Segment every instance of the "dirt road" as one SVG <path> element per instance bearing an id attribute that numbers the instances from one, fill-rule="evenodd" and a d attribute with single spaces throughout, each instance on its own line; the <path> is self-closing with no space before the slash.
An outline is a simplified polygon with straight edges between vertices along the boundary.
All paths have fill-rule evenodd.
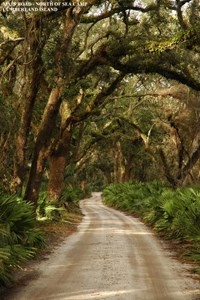
<path id="1" fill-rule="evenodd" d="M 100 194 L 96 192 L 91 199 L 83 200 L 81 206 L 85 216 L 79 228 L 78 232 L 70 236 L 63 245 L 58 248 L 48 261 L 43 262 L 38 269 L 41 273 L 40 277 L 32 281 L 9 299 L 20 300 L 97 300 L 101 299 L 114 300 L 173 300 L 200 299 L 200 290 L 197 289 L 198 283 L 187 277 L 184 267 L 175 260 L 166 249 L 164 249 L 160 241 L 137 219 L 127 216 L 122 213 L 106 207 L 101 203 Z"/>

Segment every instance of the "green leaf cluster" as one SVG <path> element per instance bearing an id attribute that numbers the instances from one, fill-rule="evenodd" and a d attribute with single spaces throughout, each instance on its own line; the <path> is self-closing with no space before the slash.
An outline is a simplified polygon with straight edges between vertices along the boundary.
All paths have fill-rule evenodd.
<path id="1" fill-rule="evenodd" d="M 11 269 L 20 267 L 23 261 L 28 260 L 33 257 L 37 249 L 44 246 L 44 241 L 42 232 L 36 227 L 35 220 L 35 216 L 32 208 L 30 204 L 23 202 L 21 198 L 17 197 L 17 195 L 7 195 L 1 192 L 0 197 L 0 285 L 8 285 L 11 281 Z"/>
<path id="2" fill-rule="evenodd" d="M 200 247 L 200 188 L 199 186 L 187 188 L 186 187 L 175 190 L 166 187 L 160 182 L 155 181 L 148 183 L 126 183 L 109 185 L 103 192 L 104 203 L 110 206 L 114 206 L 115 208 L 137 214 L 137 215 L 142 216 L 144 221 L 149 224 L 162 236 L 168 239 L 175 239 L 183 241 L 192 245 L 192 250 L 186 255 L 189 255 L 196 260 L 200 261 L 199 251 Z"/>

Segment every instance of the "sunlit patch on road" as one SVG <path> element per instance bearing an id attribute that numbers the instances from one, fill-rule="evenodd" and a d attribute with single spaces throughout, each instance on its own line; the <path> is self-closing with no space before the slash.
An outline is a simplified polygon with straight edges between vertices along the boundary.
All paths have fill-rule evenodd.
<path id="1" fill-rule="evenodd" d="M 136 218 L 131 217 L 102 205 L 100 197 L 95 197 L 82 201 L 82 208 L 85 215 L 77 233 L 70 236 L 55 252 L 45 264 L 41 265 L 41 277 L 32 282 L 11 300 L 127 300 L 200 300 L 198 287 L 186 277 L 183 266 L 170 257 L 152 231 L 143 224 Z"/>
<path id="2" fill-rule="evenodd" d="M 105 299 L 109 299 L 107 300 L 114 299 L 121 299 L 120 296 L 131 295 L 134 297 L 134 294 L 139 291 L 142 291 L 142 289 L 128 289 L 130 290 L 125 289 L 127 290 L 123 290 L 103 291 L 94 291 L 90 290 L 86 291 L 82 291 L 75 293 L 66 293 L 56 294 L 52 296 L 50 296 L 44 299 L 43 297 L 39 297 L 38 300 L 55 300 L 53 299 L 60 300 L 87 300 L 94 299 L 92 300 Z"/>

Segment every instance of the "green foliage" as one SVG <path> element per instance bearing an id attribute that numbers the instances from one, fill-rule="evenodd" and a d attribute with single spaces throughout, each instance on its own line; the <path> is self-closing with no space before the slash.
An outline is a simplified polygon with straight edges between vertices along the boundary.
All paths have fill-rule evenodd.
<path id="1" fill-rule="evenodd" d="M 78 199 L 83 197 L 83 191 L 79 188 L 75 189 L 71 187 L 66 187 L 64 191 L 63 192 L 62 198 L 64 202 L 76 202 Z"/>
<path id="2" fill-rule="evenodd" d="M 35 216 L 32 208 L 30 204 L 23 202 L 23 200 L 15 195 L 6 195 L 2 193 L 0 195 L 0 285 L 4 285 L 8 284 L 11 280 L 11 276 L 10 272 L 11 268 L 19 268 L 22 262 L 29 259 L 33 257 L 36 251 L 36 249 L 44 246 L 43 235 L 41 231 L 36 228 L 35 220 Z"/>
<path id="3" fill-rule="evenodd" d="M 155 182 L 144 184 L 146 183 L 131 183 L 111 184 L 104 190 L 103 195 L 105 203 L 109 205 L 114 206 L 122 210 L 138 213 L 143 215 L 146 211 L 150 205 L 149 201 L 152 193 L 156 196 L 162 192 L 163 187 L 162 183 L 156 182 Z"/>
<path id="4" fill-rule="evenodd" d="M 37 219 L 42 221 L 47 220 L 57 221 L 62 218 L 62 215 L 63 209 L 60 204 L 61 203 L 57 202 L 49 201 L 48 198 L 47 191 L 41 191 L 39 195 L 37 210 Z"/>
<path id="5" fill-rule="evenodd" d="M 115 207 L 124 211 L 128 211 L 139 215 L 161 235 L 168 239 L 178 239 L 193 244 L 193 250 L 186 255 L 190 255 L 195 260 L 200 260 L 199 252 L 200 242 L 200 187 L 186 188 L 181 188 L 176 191 L 168 188 L 165 188 L 161 182 L 153 182 L 151 183 L 125 183 L 116 185 L 112 184 L 105 189 L 103 193 L 104 203 Z"/>
<path id="6" fill-rule="evenodd" d="M 91 195 L 90 194 L 91 192 L 89 187 L 88 187 L 84 190 L 83 190 L 79 187 L 66 186 L 59 201 L 49 201 L 47 191 L 41 191 L 40 194 L 38 201 L 37 214 L 37 219 L 41 221 L 51 221 L 57 221 L 61 220 L 64 216 L 65 208 L 72 204 L 76 206 L 78 206 L 78 204 L 79 200 Z"/>
<path id="7" fill-rule="evenodd" d="M 78 204 L 78 201 L 86 197 L 90 196 L 91 193 L 90 188 L 91 187 L 86 187 L 86 189 L 84 190 L 80 187 L 78 187 L 66 186 L 63 192 L 61 202 L 64 203 L 72 203 Z"/>

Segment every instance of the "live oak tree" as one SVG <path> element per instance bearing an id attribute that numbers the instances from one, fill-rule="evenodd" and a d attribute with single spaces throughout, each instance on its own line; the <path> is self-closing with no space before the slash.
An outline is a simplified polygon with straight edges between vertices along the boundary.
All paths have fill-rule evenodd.
<path id="1" fill-rule="evenodd" d="M 116 65 L 116 58 L 121 57 L 122 53 L 125 55 L 132 53 L 130 51 L 131 48 L 129 44 L 132 39 L 132 32 L 129 37 L 127 32 L 124 39 L 124 34 L 122 29 L 120 27 L 119 33 L 114 33 L 113 28 L 116 24 L 119 24 L 119 20 L 109 21 L 109 32 L 103 34 L 102 36 L 98 34 L 95 38 L 93 42 L 88 43 L 87 39 L 89 39 L 89 30 L 87 33 L 85 45 L 89 44 L 90 49 L 86 48 L 85 53 L 87 49 L 87 55 L 89 50 L 92 54 L 89 62 L 83 70 L 85 71 L 89 70 L 87 68 L 96 66 L 96 64 L 109 64 L 124 72 L 129 72 L 129 70 L 126 70 L 123 65 L 119 68 Z M 148 50 L 148 52 L 159 52 L 158 56 L 161 56 L 160 52 L 165 52 L 169 50 L 166 41 L 166 43 L 155 45 L 155 50 Z M 105 23 L 105 19 L 113 13 L 115 9 L 113 11 L 102 13 L 102 15 L 97 18 L 100 23 L 104 18 L 104 25 Z M 83 16 L 83 22 L 90 23 L 95 20 L 95 17 L 92 21 L 92 18 L 85 18 L 85 20 Z M 175 78 L 176 74 L 176 71 L 171 73 L 168 75 L 166 71 L 165 77 L 170 76 L 171 78 Z M 99 48 L 98 45 L 99 41 L 104 41 L 106 37 L 108 42 L 101 44 Z M 138 71 L 139 72 L 144 71 L 141 66 Z M 185 80 L 181 74 L 179 80 Z M 121 41 L 124 42 L 121 50 Z M 116 55 L 114 58 L 114 65 L 112 60 L 114 55 Z M 161 69 L 159 72 L 163 75 L 164 74 Z M 130 72 L 137 72 L 137 69 Z M 135 26 L 138 22 L 133 22 Z M 153 60 L 155 56 L 151 54 Z M 143 11 L 148 11 L 148 8 Z M 146 71 L 151 73 L 151 70 Z M 56 186 L 58 186 L 58 179 Z M 118 44 L 120 39 L 120 45 Z M 170 40 L 169 43 L 173 43 Z M 140 51 L 141 47 L 138 47 Z M 160 60 L 163 57 L 159 57 Z M 126 30 L 127 28 L 127 22 L 126 25 Z M 108 6 L 106 9 L 110 8 Z M 174 43 L 173 47 L 175 45 L 175 41 Z M 146 44 L 151 47 L 151 45 Z M 110 55 L 109 56 L 109 51 L 110 51 Z M 109 49 L 111 47 L 111 51 Z M 157 51 L 156 46 L 158 49 Z M 177 75 L 178 76 L 179 71 Z M 64 176 L 61 177 L 64 178 Z"/>
<path id="2" fill-rule="evenodd" d="M 73 136 L 80 125 L 93 115 L 100 114 L 102 109 L 110 95 L 120 86 L 126 74 L 149 74 L 153 77 L 157 74 L 163 76 L 169 80 L 169 85 L 174 85 L 174 80 L 186 86 L 189 91 L 188 102 L 192 102 L 200 90 L 199 73 L 199 42 L 198 1 L 194 0 L 160 1 L 143 1 L 139 4 L 135 1 L 90 1 L 82 6 L 76 4 L 61 8 L 55 13 L 27 13 L 19 14 L 17 23 L 12 13 L 5 13 L 1 15 L 0 20 L 3 25 L 1 32 L 1 46 L 0 60 L 2 73 L 1 78 L 3 104 L 9 96 L 15 98 L 16 105 L 14 109 L 20 114 L 20 123 L 16 129 L 10 149 L 16 149 L 16 158 L 12 163 L 10 170 L 13 190 L 23 186 L 28 178 L 24 197 L 37 205 L 37 201 L 47 158 L 50 166 L 49 197 L 56 200 L 60 198 L 64 184 L 64 172 L 71 156 Z M 144 143 L 144 135 L 134 123 L 137 134 Z M 5 135 L 1 134 L 1 144 L 6 154 Z M 6 166 L 2 164 L 1 173 L 2 179 L 5 173 Z M 121 144 L 112 142 L 119 147 L 126 148 Z M 127 126 L 127 120 L 123 120 L 123 126 Z M 5 93 L 6 85 L 11 89 Z"/>
<path id="3" fill-rule="evenodd" d="M 145 75 L 145 89 L 141 85 L 130 88 L 132 82 L 130 78 L 126 78 L 129 94 L 119 92 L 114 97 L 110 97 L 109 101 L 102 111 L 100 120 L 94 118 L 96 131 L 93 129 L 93 135 L 98 141 L 98 145 L 102 145 L 99 149 L 96 145 L 92 151 L 91 159 L 88 166 L 94 165 L 98 166 L 104 165 L 104 172 L 104 182 L 110 182 L 110 179 L 106 179 L 107 175 L 105 169 L 109 170 L 111 177 L 111 181 L 118 182 L 133 180 L 138 180 L 140 181 L 158 179 L 158 173 L 157 171 L 159 166 L 159 177 L 174 187 L 189 183 L 196 184 L 199 180 L 198 168 L 199 154 L 199 113 L 193 108 L 185 106 L 178 100 L 175 100 L 167 95 L 163 96 L 156 93 L 144 92 L 146 87 L 151 88 L 152 80 Z M 166 85 L 168 83 L 159 77 L 153 83 L 157 87 Z M 82 138 L 87 140 L 87 135 Z M 91 175 L 90 180 L 94 182 Z M 96 171 L 93 167 L 93 173 Z"/>

